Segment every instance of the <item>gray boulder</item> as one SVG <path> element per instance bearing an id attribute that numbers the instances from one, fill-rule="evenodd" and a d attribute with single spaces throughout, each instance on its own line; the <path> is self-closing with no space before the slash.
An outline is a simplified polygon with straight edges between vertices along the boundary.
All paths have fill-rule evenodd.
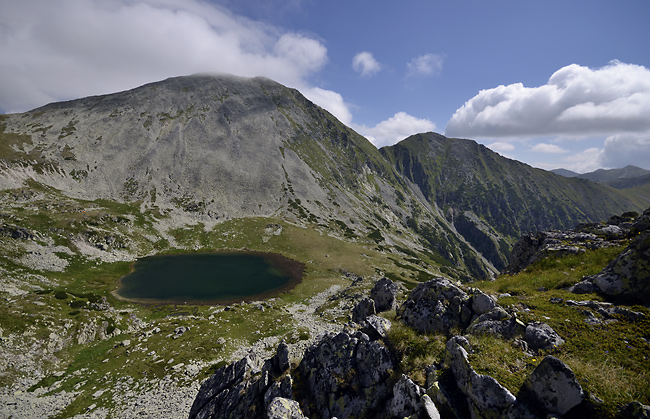
<path id="1" fill-rule="evenodd" d="M 394 282 L 387 278 L 383 278 L 376 282 L 370 293 L 370 297 L 374 302 L 377 313 L 392 310 L 396 308 L 396 298 L 398 291 L 398 287 Z"/>
<path id="2" fill-rule="evenodd" d="M 375 304 L 374 300 L 368 298 L 364 298 L 357 303 L 352 312 L 352 321 L 359 324 L 363 324 L 368 316 L 376 314 Z"/>
<path id="3" fill-rule="evenodd" d="M 531 349 L 536 351 L 541 350 L 549 350 L 563 344 L 564 340 L 548 325 L 544 323 L 536 322 L 527 325 L 525 331 L 525 335 L 524 339 Z"/>
<path id="4" fill-rule="evenodd" d="M 496 303 L 493 298 L 489 296 L 477 288 L 470 289 L 471 299 L 471 307 L 475 315 L 481 315 L 488 312 L 496 307 Z"/>
<path id="5" fill-rule="evenodd" d="M 398 310 L 398 316 L 408 325 L 422 332 L 439 332 L 448 333 L 455 328 L 463 330 L 469 325 L 473 315 L 470 296 L 446 278 L 436 278 L 421 284 L 412 290 L 407 300 Z"/>
<path id="6" fill-rule="evenodd" d="M 254 411 L 262 411 L 262 397 L 268 386 L 268 372 L 260 374 L 260 361 L 253 355 L 249 355 L 236 362 L 221 368 L 211 377 L 203 383 L 190 411 L 189 418 L 203 419 L 212 418 L 231 417 L 252 418 L 256 417 Z"/>
<path id="7" fill-rule="evenodd" d="M 275 397 L 269 404 L 266 410 L 266 413 L 269 419 L 308 419 L 303 414 L 297 401 L 279 397 Z"/>
<path id="8" fill-rule="evenodd" d="M 650 229 L 639 233 L 628 247 L 598 274 L 589 279 L 601 293 L 619 299 L 650 304 Z"/>
<path id="9" fill-rule="evenodd" d="M 515 396 L 492 377 L 476 373 L 468 362 L 468 350 L 471 350 L 471 346 L 465 337 L 459 336 L 455 336 L 448 341 L 446 348 L 447 352 L 446 357 L 446 363 L 449 365 L 457 385 L 460 390 L 467 398 L 470 405 L 470 410 L 478 413 L 482 416 L 491 416 L 498 417 L 517 401 Z"/>
<path id="10" fill-rule="evenodd" d="M 361 330 L 368 335 L 372 340 L 380 338 L 386 338 L 391 328 L 391 322 L 386 319 L 376 315 L 371 315 L 366 318 L 365 326 Z"/>
<path id="11" fill-rule="evenodd" d="M 393 387 L 393 397 L 388 405 L 388 417 L 395 418 L 399 418 L 410 417 L 415 414 L 418 414 L 418 417 L 431 418 L 439 418 L 440 415 L 435 405 L 428 395 L 425 394 L 425 390 L 405 375 L 403 373 L 401 377 Z"/>
<path id="12" fill-rule="evenodd" d="M 475 335 L 485 334 L 502 337 L 506 339 L 510 339 L 524 335 L 526 327 L 520 320 L 510 315 L 500 306 L 496 306 L 492 310 L 477 317 L 467 328 L 465 332 Z"/>
<path id="13" fill-rule="evenodd" d="M 344 332 L 324 336 L 320 341 L 307 349 L 298 369 L 301 380 L 300 384 L 305 400 L 300 400 L 307 416 L 312 417 L 330 418 L 335 416 L 341 419 L 352 417 L 372 417 L 386 402 L 392 394 L 392 388 L 388 384 L 391 373 L 396 367 L 390 352 L 380 341 L 370 341 L 367 335 L 360 333 L 354 335 Z"/>
<path id="14" fill-rule="evenodd" d="M 522 390 L 536 403 L 545 410 L 552 413 L 563 415 L 583 401 L 585 397 L 584 393 L 572 370 L 561 361 L 553 356 L 546 356 L 542 362 L 538 365 L 526 381 Z"/>

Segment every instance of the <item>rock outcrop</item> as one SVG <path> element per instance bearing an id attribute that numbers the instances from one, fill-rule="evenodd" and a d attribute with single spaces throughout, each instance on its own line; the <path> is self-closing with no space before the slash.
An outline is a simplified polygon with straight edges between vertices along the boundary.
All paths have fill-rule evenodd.
<path id="1" fill-rule="evenodd" d="M 580 404 L 585 398 L 583 390 L 578 382 L 574 373 L 560 360 L 552 356 L 547 356 L 535 369 L 529 377 L 524 385 L 524 390 L 527 394 L 532 395 L 532 399 L 545 411 L 557 414 L 563 415 L 573 408 Z"/>
<path id="2" fill-rule="evenodd" d="M 599 248 L 619 245 L 626 239 L 634 235 L 638 230 L 635 220 L 637 213 L 627 213 L 620 216 L 610 217 L 608 221 L 604 223 L 579 224 L 573 229 L 558 231 L 543 231 L 523 235 L 513 247 L 506 272 L 515 273 L 522 271 L 531 264 L 548 257 L 558 257 L 570 254 L 576 254 Z"/>
<path id="3" fill-rule="evenodd" d="M 632 240 L 628 247 L 598 274 L 588 277 L 574 288 L 574 292 L 582 293 L 584 289 L 592 289 L 609 297 L 618 300 L 637 302 L 644 304 L 650 304 L 650 208 L 635 221 L 630 230 Z"/>
<path id="4" fill-rule="evenodd" d="M 379 313 L 391 310 L 396 309 L 397 303 L 396 299 L 398 288 L 394 282 L 387 278 L 383 278 L 376 282 L 370 293 L 370 297 L 374 302 L 376 311 Z"/>
<path id="5" fill-rule="evenodd" d="M 390 397 L 392 388 L 389 384 L 389 379 L 396 366 L 389 350 L 378 341 L 370 341 L 369 337 L 362 333 L 351 335 L 345 332 L 326 336 L 318 343 L 307 350 L 298 368 L 302 383 L 302 399 L 310 401 L 305 410 L 308 416 L 314 416 L 325 418 L 370 417 L 382 411 L 384 402 Z"/>
<path id="6" fill-rule="evenodd" d="M 448 333 L 455 328 L 463 330 L 468 326 L 472 319 L 473 314 L 470 296 L 446 278 L 439 277 L 418 285 L 410 294 L 407 300 L 398 310 L 398 315 L 400 319 L 413 328 L 422 332 L 439 332 Z"/>

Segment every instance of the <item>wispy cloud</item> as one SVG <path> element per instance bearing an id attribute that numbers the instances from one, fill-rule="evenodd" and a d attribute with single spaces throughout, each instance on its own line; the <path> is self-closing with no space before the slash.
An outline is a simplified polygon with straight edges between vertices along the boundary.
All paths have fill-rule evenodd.
<path id="1" fill-rule="evenodd" d="M 371 76 L 377 73 L 381 70 L 381 65 L 374 57 L 372 53 L 365 51 L 359 53 L 355 55 L 352 61 L 352 66 L 353 70 L 359 73 L 365 77 Z"/>
<path id="2" fill-rule="evenodd" d="M 436 130 L 436 125 L 432 121 L 415 117 L 404 112 L 399 112 L 390 118 L 381 122 L 373 127 L 368 127 L 364 125 L 352 125 L 352 127 L 367 138 L 377 147 L 381 147 L 394 144 L 414 134 Z"/>
<path id="3" fill-rule="evenodd" d="M 438 74 L 442 69 L 444 60 L 442 55 L 430 53 L 428 54 L 420 55 L 407 63 L 407 76 L 428 76 Z"/>
<path id="4" fill-rule="evenodd" d="M 625 132 L 646 132 L 650 127 L 650 70 L 642 66 L 613 61 L 605 67 L 594 69 L 574 64 L 562 68 L 553 74 L 545 85 L 529 88 L 520 83 L 483 90 L 457 110 L 448 123 L 445 131 L 447 135 L 492 138 L 519 136 L 531 137 L 557 135 L 580 137 L 599 135 L 603 136 Z"/>
<path id="5" fill-rule="evenodd" d="M 553 144 L 543 143 L 538 143 L 531 148 L 532 151 L 537 152 L 551 154 L 563 154 L 568 152 L 569 151 L 558 146 Z"/>

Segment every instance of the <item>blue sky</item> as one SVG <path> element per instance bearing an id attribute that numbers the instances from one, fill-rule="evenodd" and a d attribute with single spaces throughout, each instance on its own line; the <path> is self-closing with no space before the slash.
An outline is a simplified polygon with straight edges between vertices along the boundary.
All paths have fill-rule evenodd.
<path id="1" fill-rule="evenodd" d="M 414 133 L 433 130 L 451 136 L 475 139 L 503 155 L 546 169 L 563 167 L 582 172 L 631 164 L 650 169 L 650 2 L 646 0 L 535 1 L 521 0 L 467 1 L 275 0 L 12 0 L 0 3 L 0 89 L 0 113 L 23 111 L 49 102 L 123 90 L 169 77 L 204 72 L 223 72 L 246 76 L 263 75 L 298 89 L 379 146 L 392 144 Z"/>

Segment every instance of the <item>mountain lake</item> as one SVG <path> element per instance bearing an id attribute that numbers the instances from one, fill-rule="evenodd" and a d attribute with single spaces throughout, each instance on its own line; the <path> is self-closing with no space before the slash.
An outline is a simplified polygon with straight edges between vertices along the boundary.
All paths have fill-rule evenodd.
<path id="1" fill-rule="evenodd" d="M 112 293 L 119 299 L 146 304 L 225 304 L 240 301 L 252 301 L 271 297 L 294 287 L 301 280 L 304 268 L 303 264 L 278 254 L 257 252 L 227 252 L 225 253 L 203 253 L 159 255 L 142 258 L 132 263 L 131 272 L 120 279 L 120 287 Z"/>

